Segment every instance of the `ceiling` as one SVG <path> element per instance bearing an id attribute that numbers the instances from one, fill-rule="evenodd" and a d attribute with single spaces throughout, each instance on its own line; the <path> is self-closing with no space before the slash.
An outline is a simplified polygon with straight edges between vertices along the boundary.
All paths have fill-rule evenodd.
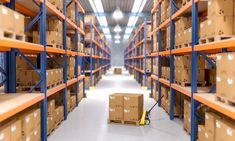
<path id="1" fill-rule="evenodd" d="M 117 9 L 115 8 L 120 7 L 121 11 L 122 11 L 125 13 L 131 13 L 132 8 L 135 0 L 101 0 L 103 5 L 104 11 L 106 13 L 112 13 Z M 117 22 L 115 19 L 114 20 L 110 14 L 106 16 L 106 17 L 109 27 L 112 37 L 113 35 L 113 27 L 118 23 L 122 28 L 122 33 L 119 34 L 123 35 L 125 31 L 125 26 L 127 26 L 128 21 L 129 17 L 125 17 Z M 84 9 L 85 9 L 86 13 L 93 13 L 92 7 L 91 6 L 89 0 L 78 0 Z M 151 10 L 153 5 L 153 0 L 147 0 L 146 4 L 143 10 L 143 13 L 150 13 Z M 136 26 L 142 23 L 143 23 L 145 17 L 139 17 L 138 22 L 137 20 Z M 148 15 L 147 20 L 151 20 L 151 16 L 149 16 Z M 97 27 L 99 27 L 99 23 L 97 21 Z"/>

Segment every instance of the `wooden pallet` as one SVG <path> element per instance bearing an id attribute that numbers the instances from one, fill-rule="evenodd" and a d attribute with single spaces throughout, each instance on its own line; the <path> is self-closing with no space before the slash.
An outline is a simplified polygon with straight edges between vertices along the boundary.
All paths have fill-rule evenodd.
<path id="1" fill-rule="evenodd" d="M 183 118 L 185 116 L 182 114 L 175 114 L 174 112 L 174 117 L 179 118 Z M 167 110 L 163 108 L 168 115 L 170 115 L 170 114 Z"/>
<path id="2" fill-rule="evenodd" d="M 13 33 L 15 32 L 3 29 L 0 29 L 0 37 L 5 38 L 7 38 L 21 41 L 25 41 L 25 35 L 23 34 Z"/>
<path id="3" fill-rule="evenodd" d="M 47 44 L 46 46 L 54 48 L 57 48 L 62 49 L 64 47 L 62 45 L 54 44 Z"/>
<path id="4" fill-rule="evenodd" d="M 34 86 L 18 86 L 18 90 L 21 91 L 27 91 L 32 90 L 30 89 Z M 40 91 L 40 87 L 37 87 L 33 90 L 36 92 Z"/>
<path id="5" fill-rule="evenodd" d="M 56 82 L 47 86 L 47 89 L 50 89 L 55 87 L 63 83 L 61 82 L 63 81 L 58 81 L 60 82 Z"/>
<path id="6" fill-rule="evenodd" d="M 175 83 L 179 85 L 184 87 L 191 86 L 191 82 L 177 81 L 175 79 Z M 206 83 L 207 82 L 197 82 L 197 86 L 205 87 Z"/>
<path id="7" fill-rule="evenodd" d="M 190 43 L 184 43 L 182 46 L 182 48 L 187 47 L 191 47 L 192 46 L 192 42 L 188 42 Z"/>
<path id="8" fill-rule="evenodd" d="M 228 98 L 226 98 L 222 96 L 216 95 L 215 98 L 216 96 L 216 101 L 218 101 L 226 104 L 230 106 L 235 107 L 235 100 L 232 100 Z"/>
<path id="9" fill-rule="evenodd" d="M 117 120 L 109 120 L 108 118 L 108 123 L 111 124 L 109 123 L 120 124 L 133 125 L 139 125 L 139 122 L 141 121 L 131 121 Z"/>
<path id="10" fill-rule="evenodd" d="M 201 44 L 209 43 L 213 42 L 218 41 L 229 39 L 235 37 L 234 35 L 215 35 L 217 36 L 212 36 L 200 39 L 199 42 Z"/>

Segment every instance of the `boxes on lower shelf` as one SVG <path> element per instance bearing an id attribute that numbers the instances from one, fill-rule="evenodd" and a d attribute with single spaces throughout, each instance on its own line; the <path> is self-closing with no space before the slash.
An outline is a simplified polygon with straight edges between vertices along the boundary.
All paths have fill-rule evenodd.
<path id="1" fill-rule="evenodd" d="M 141 94 L 125 94 L 121 93 L 119 94 L 113 94 L 109 96 L 109 120 L 112 121 L 122 121 L 127 122 L 125 121 L 132 122 L 138 122 L 140 119 L 143 113 L 143 95 Z"/>
<path id="2" fill-rule="evenodd" d="M 40 109 L 35 107 L 36 108 L 31 108 L 27 110 L 26 109 L 23 113 L 19 114 L 12 118 L 2 123 L 0 129 L 0 136 L 2 141 L 12 141 L 27 140 L 33 139 L 36 141 L 40 141 L 41 139 L 41 118 Z"/>
<path id="3" fill-rule="evenodd" d="M 215 141 L 231 141 L 235 140 L 235 122 L 231 120 L 224 117 L 223 115 L 210 111 L 211 112 L 206 112 L 205 117 L 205 125 L 199 125 L 198 128 L 198 141 L 208 141 L 206 140 Z"/>

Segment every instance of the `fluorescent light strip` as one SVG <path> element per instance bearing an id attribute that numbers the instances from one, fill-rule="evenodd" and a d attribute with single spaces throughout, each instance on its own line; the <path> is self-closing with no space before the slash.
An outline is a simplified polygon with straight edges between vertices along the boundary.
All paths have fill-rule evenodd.
<path id="1" fill-rule="evenodd" d="M 147 1 L 148 0 L 135 0 L 132 10 L 132 13 L 137 13 L 137 14 L 141 13 Z M 129 18 L 127 26 L 129 27 L 134 26 L 135 26 L 136 22 L 137 22 L 139 17 L 136 15 L 137 16 L 132 16 Z M 128 39 L 130 36 L 130 34 L 133 30 L 133 28 L 126 28 L 125 32 L 124 39 Z"/>
<path id="2" fill-rule="evenodd" d="M 104 13 L 103 5 L 102 4 L 101 0 L 89 0 L 90 3 L 94 12 L 97 13 Z M 104 33 L 104 34 L 110 34 L 110 32 L 109 28 L 102 28 L 104 27 L 108 27 L 108 24 L 105 16 L 97 16 L 97 19 L 100 25 L 101 26 Z M 106 36 L 106 38 L 111 36 L 112 35 L 108 36 L 104 35 Z"/>

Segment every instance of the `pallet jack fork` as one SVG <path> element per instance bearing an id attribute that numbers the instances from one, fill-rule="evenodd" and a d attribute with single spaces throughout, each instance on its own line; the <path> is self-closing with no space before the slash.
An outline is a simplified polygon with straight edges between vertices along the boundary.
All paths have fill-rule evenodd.
<path id="1" fill-rule="evenodd" d="M 145 111 L 143 112 L 142 117 L 139 124 L 140 125 L 144 126 L 145 125 L 150 125 L 151 121 L 150 116 L 151 116 L 151 112 L 163 97 L 163 95 L 161 98 L 157 100 L 155 104 L 149 109 L 151 110 Z"/>

